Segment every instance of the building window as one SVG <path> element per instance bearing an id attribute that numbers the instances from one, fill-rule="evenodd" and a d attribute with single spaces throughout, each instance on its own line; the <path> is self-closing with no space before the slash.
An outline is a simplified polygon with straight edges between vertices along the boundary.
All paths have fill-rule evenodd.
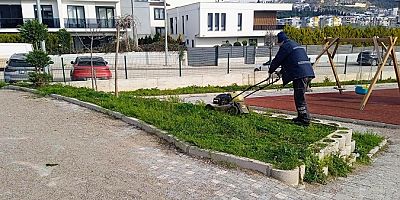
<path id="1" fill-rule="evenodd" d="M 175 19 L 175 33 L 178 34 L 178 21 L 176 16 Z"/>
<path id="2" fill-rule="evenodd" d="M 186 45 L 189 45 L 189 39 L 186 40 Z"/>
<path id="3" fill-rule="evenodd" d="M 165 35 L 165 27 L 155 27 L 156 34 L 160 34 L 158 35 L 163 36 Z"/>
<path id="4" fill-rule="evenodd" d="M 208 13 L 208 31 L 212 31 L 213 27 L 213 13 Z"/>
<path id="5" fill-rule="evenodd" d="M 85 28 L 86 26 L 85 14 L 83 6 L 74 6 L 68 5 L 67 8 L 68 13 L 67 28 Z"/>
<path id="6" fill-rule="evenodd" d="M 226 29 L 226 13 L 221 13 L 221 31 L 225 31 Z"/>
<path id="7" fill-rule="evenodd" d="M 182 16 L 182 34 L 185 34 L 185 23 L 184 16 Z"/>
<path id="8" fill-rule="evenodd" d="M 52 6 L 50 5 L 41 5 L 41 12 L 43 24 L 45 24 L 50 28 L 59 28 L 59 24 L 56 23 L 53 17 L 53 13 Z M 38 17 L 37 14 L 37 7 L 38 6 L 34 5 L 34 9 L 35 19 L 39 18 Z"/>
<path id="9" fill-rule="evenodd" d="M 165 13 L 163 8 L 154 8 L 154 20 L 164 20 L 165 18 Z"/>
<path id="10" fill-rule="evenodd" d="M 21 5 L 0 5 L 0 28 L 17 28 L 18 25 L 22 25 L 23 23 L 22 9 Z"/>
<path id="11" fill-rule="evenodd" d="M 115 9 L 112 7 L 96 7 L 97 23 L 99 28 L 113 28 L 115 27 L 114 18 L 114 13 Z"/>
<path id="12" fill-rule="evenodd" d="M 188 15 L 186 15 L 186 21 L 188 21 Z"/>
<path id="13" fill-rule="evenodd" d="M 173 18 L 170 18 L 170 34 L 174 34 L 174 29 L 173 22 Z"/>
<path id="14" fill-rule="evenodd" d="M 242 13 L 238 13 L 238 31 L 242 31 Z"/>
<path id="15" fill-rule="evenodd" d="M 195 44 L 193 39 L 192 42 L 192 47 L 195 47 Z"/>
<path id="16" fill-rule="evenodd" d="M 215 13 L 215 26 L 214 30 L 217 31 L 219 31 L 219 22 L 220 18 L 219 17 L 219 13 Z"/>

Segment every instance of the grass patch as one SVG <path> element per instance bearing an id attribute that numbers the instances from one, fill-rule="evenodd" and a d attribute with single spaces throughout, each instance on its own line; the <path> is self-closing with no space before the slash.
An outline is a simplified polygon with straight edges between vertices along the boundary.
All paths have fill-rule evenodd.
<path id="1" fill-rule="evenodd" d="M 98 92 L 88 89 L 57 85 L 53 85 L 39 88 L 42 94 L 49 94 L 53 93 L 71 97 L 96 104 L 108 109 L 116 111 L 132 117 L 138 118 L 163 130 L 167 131 L 171 134 L 189 143 L 205 149 L 209 149 L 254 159 L 269 163 L 280 169 L 292 169 L 302 163 L 306 156 L 306 150 L 309 145 L 321 139 L 334 131 L 335 127 L 318 124 L 313 124 L 308 127 L 299 126 L 286 120 L 273 118 L 268 117 L 254 113 L 238 116 L 232 116 L 221 112 L 206 110 L 204 106 L 185 103 L 181 103 L 166 101 L 150 98 L 131 97 L 130 95 L 122 94 L 117 98 L 108 93 Z"/>
<path id="2" fill-rule="evenodd" d="M 356 143 L 356 147 L 355 152 L 360 154 L 361 155 L 357 158 L 357 162 L 363 164 L 369 164 L 371 160 L 367 155 L 373 148 L 377 146 L 382 142 L 384 138 L 372 132 L 361 133 L 359 132 L 354 132 L 352 137 L 355 141 Z"/>
<path id="3" fill-rule="evenodd" d="M 204 86 L 206 87 L 194 86 L 184 87 L 175 89 L 171 89 L 161 90 L 156 88 L 150 89 L 141 89 L 133 91 L 121 92 L 123 94 L 134 96 L 153 96 L 170 95 L 189 94 L 212 93 L 220 93 L 227 92 L 242 91 L 249 87 L 249 85 L 240 86 L 235 84 L 228 86 Z M 336 86 L 336 82 L 327 81 L 320 83 L 312 83 L 312 87 L 331 86 Z M 365 80 L 363 81 L 358 81 L 354 80 L 352 81 L 346 81 L 340 82 L 344 85 L 368 84 L 370 81 Z M 267 89 L 292 88 L 292 84 L 289 84 L 284 87 L 279 84 L 273 85 L 264 88 Z M 378 83 L 393 83 L 397 81 L 394 79 L 388 79 L 384 80 L 378 81 Z"/>
<path id="4" fill-rule="evenodd" d="M 8 84 L 2 81 L 0 81 L 0 88 L 1 88 L 7 85 Z"/>

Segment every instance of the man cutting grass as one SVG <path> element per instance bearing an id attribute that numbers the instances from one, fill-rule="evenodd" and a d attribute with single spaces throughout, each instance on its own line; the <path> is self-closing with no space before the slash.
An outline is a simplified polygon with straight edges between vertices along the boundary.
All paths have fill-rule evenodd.
<path id="1" fill-rule="evenodd" d="M 277 43 L 280 47 L 278 52 L 275 57 L 272 61 L 268 72 L 271 74 L 276 71 L 279 66 L 281 66 L 282 81 L 284 86 L 292 81 L 293 83 L 294 94 L 294 98 L 296 109 L 298 114 L 297 118 L 292 119 L 294 123 L 307 126 L 310 124 L 310 115 L 308 110 L 306 101 L 305 97 L 305 93 L 311 81 L 315 76 L 311 63 L 308 58 L 306 51 L 297 43 L 291 40 L 286 36 L 284 32 L 280 32 L 277 36 L 278 40 Z"/>

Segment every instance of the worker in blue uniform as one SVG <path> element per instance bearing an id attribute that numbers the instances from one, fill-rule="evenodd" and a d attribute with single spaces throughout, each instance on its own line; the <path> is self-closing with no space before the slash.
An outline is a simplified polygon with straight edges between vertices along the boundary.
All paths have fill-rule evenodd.
<path id="1" fill-rule="evenodd" d="M 309 87 L 311 81 L 315 76 L 311 63 L 308 58 L 307 54 L 304 48 L 297 43 L 289 39 L 284 32 L 280 32 L 277 36 L 278 39 L 277 43 L 280 47 L 275 57 L 272 61 L 268 72 L 271 74 L 276 71 L 279 66 L 281 66 L 281 70 L 280 72 L 282 76 L 283 85 L 285 85 L 292 81 L 293 83 L 294 94 L 294 98 L 296 109 L 298 114 L 297 118 L 293 119 L 295 123 L 308 126 L 310 123 L 310 114 L 308 110 L 306 101 L 305 97 L 305 93 Z"/>

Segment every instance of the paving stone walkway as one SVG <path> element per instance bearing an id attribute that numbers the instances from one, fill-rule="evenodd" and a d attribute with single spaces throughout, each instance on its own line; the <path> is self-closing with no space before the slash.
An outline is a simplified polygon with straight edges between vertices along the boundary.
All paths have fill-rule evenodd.
<path id="1" fill-rule="evenodd" d="M 388 137 L 391 142 L 387 151 L 377 158 L 372 165 L 359 170 L 348 178 L 333 181 L 324 186 L 307 185 L 305 189 L 293 188 L 273 179 L 252 172 L 218 166 L 207 161 L 189 157 L 178 152 L 157 138 L 120 121 L 72 104 L 47 98 L 39 98 L 31 94 L 6 90 L 0 90 L 0 172 L 0 199 L 400 199 L 399 187 L 400 183 L 400 130 L 369 128 Z M 366 129 L 365 127 L 348 125 L 357 130 Z"/>

